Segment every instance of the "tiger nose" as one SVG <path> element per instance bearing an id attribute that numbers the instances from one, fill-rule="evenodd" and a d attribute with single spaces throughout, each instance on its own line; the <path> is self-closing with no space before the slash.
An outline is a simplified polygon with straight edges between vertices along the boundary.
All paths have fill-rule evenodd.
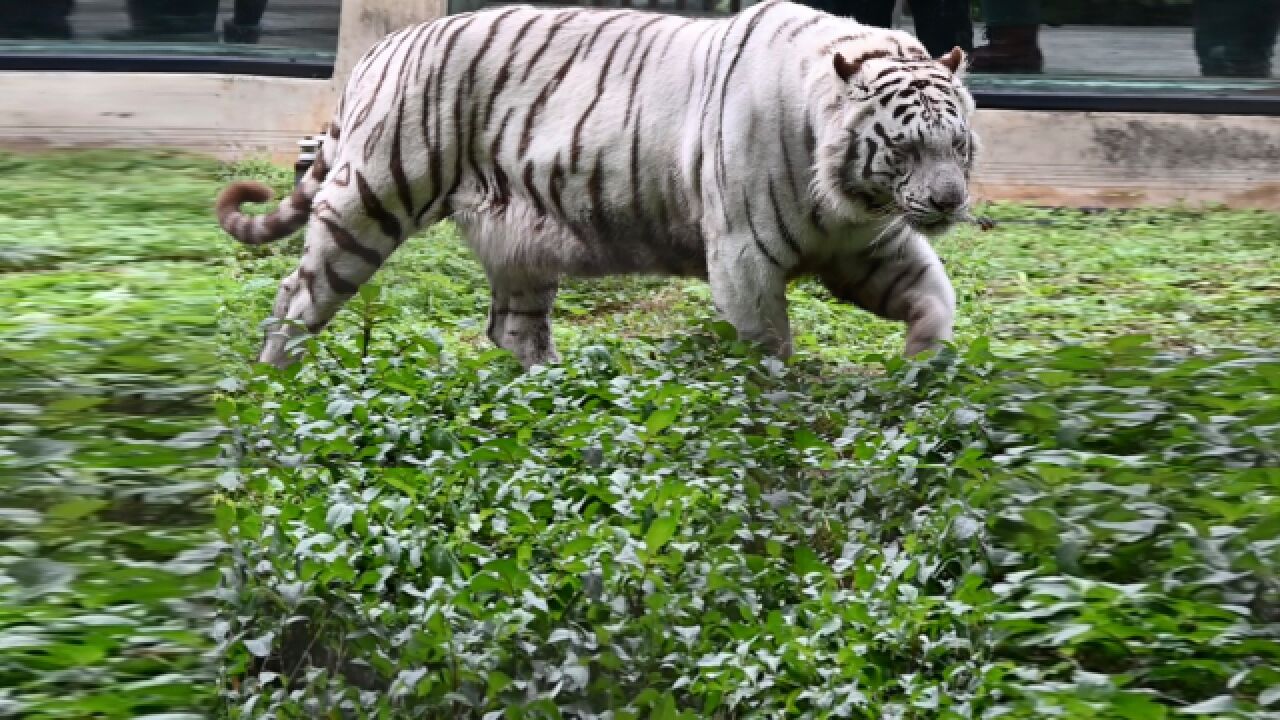
<path id="1" fill-rule="evenodd" d="M 966 202 L 966 192 L 962 186 L 948 184 L 934 191 L 930 199 L 931 204 L 938 212 L 950 213 L 964 206 Z"/>

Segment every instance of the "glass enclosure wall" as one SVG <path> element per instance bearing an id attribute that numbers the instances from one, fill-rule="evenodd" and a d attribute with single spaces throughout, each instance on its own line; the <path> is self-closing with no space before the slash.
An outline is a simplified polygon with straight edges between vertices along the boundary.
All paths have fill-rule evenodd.
<path id="1" fill-rule="evenodd" d="M 213 70 L 220 58 L 229 72 L 252 65 L 283 69 L 285 74 L 311 74 L 320 69 L 330 73 L 337 47 L 341 0 L 0 0 L 0 68 L 57 68 L 74 59 L 85 69 L 112 69 L 112 59 L 129 69 L 126 59 L 146 58 L 153 67 L 137 69 L 164 69 L 167 57 L 170 66 L 180 70 L 179 57 L 188 65 L 200 58 Z M 309 68 L 311 72 L 288 72 L 290 64 Z"/>
<path id="2" fill-rule="evenodd" d="M 1116 94 L 1200 98 L 1207 109 L 1215 97 L 1274 99 L 1280 106 L 1280 71 L 1275 62 L 1280 15 L 1280 0 L 807 0 L 806 4 L 873 25 L 896 27 L 916 33 L 935 55 L 958 45 L 972 52 L 972 84 L 979 92 L 1084 94 L 1101 98 Z M 728 14 L 757 0 L 589 0 L 581 3 L 563 2 L 536 3 L 554 5 L 625 6 L 705 15 Z M 450 12 L 460 12 L 498 3 L 481 0 L 450 0 Z"/>
<path id="3" fill-rule="evenodd" d="M 1203 99 L 1199 111 L 1212 111 L 1213 98 L 1254 100 L 1280 107 L 1280 80 L 1275 58 L 1280 18 L 1280 0 L 805 0 L 813 6 L 868 23 L 913 31 L 938 55 L 956 44 L 972 52 L 972 84 L 979 93 L 1066 94 L 1103 98 L 1110 95 L 1175 96 Z M 58 68 L 73 60 L 74 69 L 131 69 L 101 64 L 107 59 L 146 58 L 148 69 L 190 69 L 192 60 L 204 59 L 210 71 L 321 76 L 330 71 L 337 46 L 341 0 L 0 0 L 0 68 Z M 722 15 L 736 12 L 758 0 L 533 0 L 534 4 L 630 7 L 697 15 Z M 449 13 L 458 13 L 500 3 L 489 0 L 448 0 Z"/>

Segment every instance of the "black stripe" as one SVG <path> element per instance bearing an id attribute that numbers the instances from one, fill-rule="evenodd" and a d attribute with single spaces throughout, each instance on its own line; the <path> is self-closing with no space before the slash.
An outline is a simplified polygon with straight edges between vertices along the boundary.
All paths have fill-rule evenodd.
<path id="1" fill-rule="evenodd" d="M 828 42 L 822 50 L 820 54 L 825 55 L 832 53 L 839 45 L 861 39 L 867 37 L 869 33 L 861 33 L 857 34 L 850 34 L 838 37 Z"/>
<path id="2" fill-rule="evenodd" d="M 773 179 L 771 175 L 768 182 L 769 195 L 779 233 L 783 240 L 797 257 L 801 257 L 802 253 L 799 245 L 796 239 L 788 227 L 778 202 Z"/>
<path id="3" fill-rule="evenodd" d="M 663 15 L 654 15 L 651 20 L 636 28 L 628 30 L 628 36 L 633 36 L 635 41 L 626 56 L 623 66 L 619 73 L 626 76 L 631 67 L 631 62 L 637 58 L 636 52 L 644 40 L 645 33 L 654 25 L 660 22 L 667 17 Z M 656 39 L 656 33 L 653 38 Z"/>
<path id="4" fill-rule="evenodd" d="M 483 130 L 487 131 L 491 121 L 496 100 L 503 92 L 510 78 L 512 64 L 519 55 L 518 51 L 519 43 L 527 33 L 534 23 L 546 16 L 542 13 L 535 13 L 516 33 L 514 48 L 510 49 L 498 73 L 487 99 L 483 119 Z"/>
<path id="5" fill-rule="evenodd" d="M 352 86 L 358 85 L 364 78 L 365 73 L 371 68 L 375 66 L 381 55 L 388 51 L 394 43 L 392 37 L 388 37 L 370 49 L 367 55 L 359 65 L 351 81 Z"/>
<path id="6" fill-rule="evenodd" d="M 624 127 L 629 123 L 636 94 L 641 75 L 644 71 L 648 57 L 659 35 L 655 32 L 650 38 L 643 52 L 640 56 L 632 79 L 623 123 Z M 640 29 L 640 34 L 637 38 L 637 46 L 643 34 L 653 23 L 651 22 Z M 658 16 L 657 21 L 666 19 Z M 624 66 L 624 74 L 626 69 Z"/>
<path id="7" fill-rule="evenodd" d="M 783 267 L 781 263 L 769 250 L 765 245 L 757 233 L 752 218 L 752 214 L 749 196 L 744 188 L 743 198 L 746 219 L 755 244 L 759 251 L 770 263 L 779 268 Z"/>
<path id="8" fill-rule="evenodd" d="M 505 133 L 509 122 L 515 110 L 515 107 L 508 107 L 499 126 L 490 148 L 490 162 L 496 166 L 499 165 L 499 158 L 505 137 Z"/>
<path id="9" fill-rule="evenodd" d="M 813 17 L 798 26 L 792 30 L 788 38 L 790 41 L 794 41 L 798 37 L 800 33 L 825 19 L 827 16 L 819 14 Z"/>
<path id="10" fill-rule="evenodd" d="M 500 165 L 494 164 L 493 170 L 495 189 L 494 195 L 492 196 L 495 203 L 501 206 L 505 206 L 509 201 L 510 196 L 509 181 L 505 173 L 502 169 Z"/>
<path id="11" fill-rule="evenodd" d="M 423 31 L 429 26 L 425 25 L 419 25 L 412 31 L 412 39 L 401 55 L 400 65 L 391 102 L 391 106 L 403 106 L 404 100 L 409 87 L 408 77 L 411 66 L 415 75 L 418 71 L 418 66 L 410 61 L 415 57 L 415 52 L 420 42 L 429 34 Z"/>
<path id="12" fill-rule="evenodd" d="M 872 262 L 869 264 L 868 268 L 860 278 L 855 282 L 850 284 L 851 291 L 859 289 L 878 272 L 885 262 L 884 258 L 872 258 Z"/>
<path id="13" fill-rule="evenodd" d="M 320 220 L 328 230 L 336 245 L 345 252 L 355 255 L 374 267 L 380 266 L 383 261 L 382 256 L 377 251 L 364 245 L 348 231 L 335 221 L 325 216 L 319 216 Z"/>
<path id="14" fill-rule="evenodd" d="M 785 109 L 780 95 L 778 115 L 779 120 L 778 127 L 779 134 L 778 140 L 781 150 L 789 184 L 795 199 L 798 203 L 805 195 L 798 181 L 790 153 L 787 135 L 785 129 L 786 123 L 782 121 L 785 117 Z"/>
<path id="15" fill-rule="evenodd" d="M 363 144 L 362 155 L 364 162 L 368 164 L 373 154 L 377 149 L 381 142 L 385 129 L 386 123 L 388 118 L 384 116 L 373 127 L 367 135 Z"/>
<path id="16" fill-rule="evenodd" d="M 427 169 L 430 182 L 430 189 L 427 197 L 426 206 L 430 206 L 441 190 L 442 179 L 441 152 L 438 142 L 438 113 L 431 112 L 433 106 L 428 96 L 437 70 L 433 67 L 428 74 L 422 99 L 423 109 L 421 120 L 423 135 L 423 143 L 427 153 Z M 437 129 L 432 133 L 432 119 L 436 119 Z M 419 219 L 425 210 L 418 213 Z"/>
<path id="17" fill-rule="evenodd" d="M 878 147 L 872 138 L 866 136 L 865 140 L 868 147 L 868 152 L 862 172 L 863 178 L 870 178 L 872 175 L 872 168 L 873 162 L 878 151 Z"/>
<path id="18" fill-rule="evenodd" d="M 713 96 L 714 81 L 719 75 L 719 69 L 723 54 L 723 49 L 728 33 L 732 31 L 732 24 L 721 27 L 713 26 L 717 30 L 702 35 L 708 38 L 707 48 L 703 63 L 701 81 L 697 88 L 700 94 L 698 111 L 701 124 L 699 142 L 700 146 L 705 135 L 705 123 L 708 109 Z M 720 49 L 715 51 L 717 39 L 720 41 Z M 713 54 L 716 62 L 711 63 Z M 723 32 L 717 31 L 723 28 Z"/>
<path id="19" fill-rule="evenodd" d="M 886 50 L 879 49 L 865 52 L 854 59 L 849 63 L 850 71 L 850 75 L 856 75 L 860 70 L 864 63 L 874 59 L 891 57 L 891 53 Z"/>
<path id="20" fill-rule="evenodd" d="M 451 145 L 454 160 L 452 182 L 455 188 L 460 182 L 463 176 L 463 165 L 464 151 L 469 152 L 470 148 L 464 139 L 469 134 L 462 124 L 462 112 L 464 84 L 460 78 L 453 86 L 452 121 L 452 129 L 453 141 Z"/>
<path id="21" fill-rule="evenodd" d="M 519 11 L 520 7 L 511 7 L 492 20 L 485 37 L 480 47 L 473 56 L 467 72 L 467 84 L 469 89 L 474 88 L 475 76 L 480 63 L 492 44 L 495 37 L 505 19 L 514 13 Z"/>
<path id="22" fill-rule="evenodd" d="M 435 160 L 432 166 L 433 189 L 436 195 L 417 216 L 418 223 L 437 202 L 447 203 L 449 193 L 442 193 L 443 181 L 443 142 L 442 115 L 440 108 L 442 103 L 444 78 L 449 66 L 449 58 L 461 34 L 465 32 L 476 16 L 472 15 L 467 18 L 456 31 L 451 34 L 445 44 L 445 49 L 439 62 L 433 70 L 438 70 L 435 74 L 435 85 L 433 117 L 434 125 L 432 154 Z M 455 113 L 455 132 L 456 132 L 460 113 Z M 454 188 L 460 179 L 460 174 L 454 174 Z M 461 153 L 455 151 L 460 162 Z M 428 111 L 424 106 L 424 113 Z M 424 105 L 428 102 L 424 99 Z"/>
<path id="23" fill-rule="evenodd" d="M 482 194 L 488 191 L 486 175 L 480 171 L 479 163 L 476 157 L 475 141 L 478 134 L 477 119 L 478 105 L 469 98 L 467 104 L 469 108 L 468 112 L 466 152 L 467 160 L 470 167 L 472 176 L 476 178 Z"/>
<path id="24" fill-rule="evenodd" d="M 878 135 L 887 147 L 891 146 L 892 142 L 883 126 L 878 122 L 873 125 L 874 132 Z"/>
<path id="25" fill-rule="evenodd" d="M 888 302 L 892 299 L 895 290 L 907 274 L 909 268 L 901 271 L 894 279 L 882 292 L 877 304 L 877 315 L 886 316 Z M 925 268 L 927 270 L 927 265 L 919 271 L 915 277 L 916 280 Z"/>
<path id="26" fill-rule="evenodd" d="M 382 232 L 397 244 L 401 241 L 401 226 L 396 217 L 387 211 L 369 185 L 360 171 L 355 172 L 358 189 L 365 211 L 379 226 Z"/>
<path id="27" fill-rule="evenodd" d="M 786 20 L 782 24 L 775 28 L 774 34 L 769 38 L 768 45 L 772 46 L 782 33 L 798 20 L 794 17 Z"/>
<path id="28" fill-rule="evenodd" d="M 604 93 L 609 71 L 618 48 L 627 35 L 623 33 L 616 37 L 603 63 L 597 83 L 596 93 L 584 112 L 575 125 L 572 135 L 570 149 L 570 172 L 577 173 L 578 161 L 581 151 L 581 134 L 587 120 L 600 101 Z"/>
<path id="29" fill-rule="evenodd" d="M 308 293 L 314 302 L 317 298 L 315 290 L 315 281 L 316 277 L 314 272 L 309 271 L 304 268 L 299 268 L 299 276 L 303 281 Z"/>
<path id="30" fill-rule="evenodd" d="M 557 20 L 553 24 L 543 42 L 535 51 L 526 65 L 525 71 L 521 79 L 521 83 L 527 82 L 534 68 L 551 43 L 555 36 L 567 21 L 582 11 L 574 9 L 561 12 L 556 16 Z"/>
<path id="31" fill-rule="evenodd" d="M 871 84 L 873 85 L 880 80 L 890 74 L 903 71 L 903 66 L 899 65 L 890 65 L 879 72 L 876 76 L 871 79 Z"/>
<path id="32" fill-rule="evenodd" d="M 603 195 L 603 189 L 604 175 L 602 165 L 602 152 L 597 152 L 591 174 L 588 178 L 588 189 L 590 208 L 590 216 L 591 222 L 602 241 L 608 238 L 608 224 L 606 220 L 606 207 Z"/>
<path id="33" fill-rule="evenodd" d="M 662 50 L 659 54 L 657 59 L 660 60 L 666 57 L 675 38 L 681 31 L 695 23 L 697 21 L 686 19 L 683 23 L 670 31 L 665 42 Z M 696 46 L 696 40 L 691 47 Z"/>
<path id="34" fill-rule="evenodd" d="M 533 164 L 531 160 L 525 166 L 522 179 L 527 192 L 535 207 L 536 211 L 539 216 L 546 216 L 546 209 L 540 195 L 537 190 Z"/>
<path id="35" fill-rule="evenodd" d="M 895 92 L 882 95 L 879 99 L 879 103 L 882 107 L 886 107 L 893 101 L 895 97 L 905 99 L 911 97 L 916 92 L 912 87 L 908 87 Z"/>
<path id="36" fill-rule="evenodd" d="M 727 94 L 733 76 L 744 52 L 752 37 L 757 26 L 769 12 L 781 6 L 777 4 L 771 4 L 756 13 L 748 24 L 726 73 L 722 80 L 717 123 L 717 175 L 722 189 L 727 181 L 726 161 L 724 154 L 724 115 L 727 102 Z M 723 190 L 720 198 L 724 200 Z"/>
<path id="37" fill-rule="evenodd" d="M 594 44 L 607 26 L 621 19 L 631 17 L 634 13 L 623 11 L 615 11 L 615 13 L 608 18 L 598 23 L 588 42 L 583 54 L 584 58 L 592 52 Z"/>
<path id="38" fill-rule="evenodd" d="M 397 120 L 392 142 L 390 170 L 396 186 L 398 194 L 406 216 L 413 212 L 414 204 L 412 193 L 403 164 L 402 149 L 402 130 L 405 105 L 407 94 L 401 95 L 397 113 Z"/>
<path id="39" fill-rule="evenodd" d="M 493 110 L 496 100 L 505 88 L 510 76 L 510 66 L 517 54 L 514 50 L 509 54 L 500 69 L 488 96 L 483 117 L 484 129 L 487 129 L 492 118 Z"/>
<path id="40" fill-rule="evenodd" d="M 332 290 L 336 293 L 342 295 L 352 295 L 356 293 L 358 289 L 358 285 L 352 283 L 341 277 L 327 260 L 324 263 L 324 269 L 326 280 Z"/>
<path id="41" fill-rule="evenodd" d="M 561 190 L 564 180 L 564 172 L 558 152 L 554 160 L 549 180 L 549 191 L 550 199 L 557 215 L 563 220 L 567 217 L 561 201 Z"/>
<path id="42" fill-rule="evenodd" d="M 632 129 L 630 148 L 629 166 L 632 191 L 632 208 L 639 219 L 644 220 L 648 215 L 644 212 L 639 157 L 640 159 L 640 139 L 641 109 L 637 109 L 636 118 L 636 127 Z"/>
<path id="43" fill-rule="evenodd" d="M 814 203 L 811 207 L 809 215 L 809 219 L 812 225 L 821 233 L 825 235 L 827 231 L 823 223 L 821 216 L 821 211 L 817 203 Z"/>
<path id="44" fill-rule="evenodd" d="M 577 45 L 549 82 L 545 84 L 539 93 L 525 118 L 525 122 L 518 149 L 518 158 L 523 159 L 527 153 L 532 137 L 532 131 L 538 115 L 569 71 L 575 61 L 583 43 L 583 39 L 579 38 Z"/>
<path id="45" fill-rule="evenodd" d="M 382 63 L 382 72 L 372 91 L 368 96 L 364 105 L 360 106 L 347 126 L 348 131 L 353 131 L 360 127 L 369 116 L 376 102 L 382 88 L 387 85 L 386 80 L 391 64 L 390 60 L 404 43 L 409 34 L 405 33 L 397 35 L 394 41 L 394 50 L 388 58 Z"/>

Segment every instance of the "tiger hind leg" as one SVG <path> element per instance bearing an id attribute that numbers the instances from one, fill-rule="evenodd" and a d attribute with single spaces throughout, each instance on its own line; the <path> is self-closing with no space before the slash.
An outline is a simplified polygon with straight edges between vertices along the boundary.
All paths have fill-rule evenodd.
<path id="1" fill-rule="evenodd" d="M 549 365 L 560 361 L 551 333 L 551 313 L 559 283 L 553 280 L 525 277 L 503 273 L 490 273 L 492 297 L 486 334 L 497 346 L 511 351 L 526 370 L 536 365 Z"/>
<path id="2" fill-rule="evenodd" d="M 259 361 L 279 367 L 289 366 L 300 359 L 298 350 L 291 346 L 291 340 L 304 333 L 317 334 L 327 325 L 346 302 L 369 280 L 413 229 L 407 227 L 390 234 L 351 203 L 343 203 L 352 209 L 343 212 L 336 210 L 337 203 L 317 202 L 308 221 L 303 253 L 298 267 L 280 283 L 272 313 L 273 323 L 267 328 Z"/>

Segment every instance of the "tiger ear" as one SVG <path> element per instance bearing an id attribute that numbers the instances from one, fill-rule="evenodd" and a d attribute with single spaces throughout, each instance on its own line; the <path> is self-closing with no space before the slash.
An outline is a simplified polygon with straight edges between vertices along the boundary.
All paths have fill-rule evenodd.
<path id="1" fill-rule="evenodd" d="M 856 72 L 858 68 L 855 64 L 847 60 L 840 52 L 834 54 L 833 64 L 835 71 L 842 81 L 847 82 Z"/>
<path id="2" fill-rule="evenodd" d="M 947 53 L 936 60 L 954 74 L 962 68 L 966 59 L 965 53 L 961 48 L 957 46 Z"/>

